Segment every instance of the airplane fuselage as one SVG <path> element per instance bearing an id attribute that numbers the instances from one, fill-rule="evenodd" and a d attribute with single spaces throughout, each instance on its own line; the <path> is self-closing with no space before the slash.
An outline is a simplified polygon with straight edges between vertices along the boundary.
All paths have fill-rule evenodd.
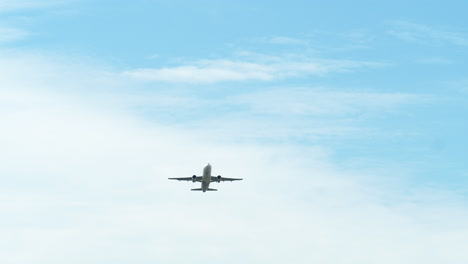
<path id="1" fill-rule="evenodd" d="M 209 164 L 205 166 L 203 170 L 202 181 L 202 185 L 201 187 L 203 192 L 206 192 L 209 187 L 211 180 L 211 170 L 212 168 L 210 164 Z"/>

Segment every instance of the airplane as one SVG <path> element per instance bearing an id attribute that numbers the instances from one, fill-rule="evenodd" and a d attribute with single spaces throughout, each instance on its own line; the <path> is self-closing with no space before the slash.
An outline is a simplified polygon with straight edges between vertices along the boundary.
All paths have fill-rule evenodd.
<path id="1" fill-rule="evenodd" d="M 213 182 L 230 181 L 234 181 L 241 180 L 243 179 L 235 178 L 231 178 L 221 177 L 220 175 L 216 176 L 211 176 L 211 171 L 212 167 L 209 163 L 204 167 L 203 171 L 203 175 L 202 176 L 198 176 L 194 175 L 191 177 L 172 178 L 168 178 L 168 179 L 173 180 L 184 181 L 201 182 L 201 188 L 191 189 L 191 191 L 204 191 L 202 192 L 211 191 L 217 191 L 217 189 L 213 189 L 209 188 L 210 183 Z"/>

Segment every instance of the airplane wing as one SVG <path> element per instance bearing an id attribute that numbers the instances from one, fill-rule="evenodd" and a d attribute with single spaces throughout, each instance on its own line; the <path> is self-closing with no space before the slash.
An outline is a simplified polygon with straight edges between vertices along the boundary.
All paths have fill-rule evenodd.
<path id="1" fill-rule="evenodd" d="M 218 176 L 211 176 L 211 182 L 219 182 L 230 181 L 234 181 L 243 180 L 240 178 L 230 178 Z"/>
<path id="2" fill-rule="evenodd" d="M 202 177 L 200 176 L 195 176 L 191 177 L 187 177 L 173 178 L 167 178 L 171 180 L 186 181 L 201 182 Z"/>

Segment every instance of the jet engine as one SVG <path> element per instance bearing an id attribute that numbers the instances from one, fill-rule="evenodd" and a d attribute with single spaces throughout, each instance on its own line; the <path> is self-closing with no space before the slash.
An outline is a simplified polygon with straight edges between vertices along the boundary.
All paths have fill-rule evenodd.
<path id="1" fill-rule="evenodd" d="M 198 176 L 194 175 L 192 177 L 192 182 L 195 182 L 197 177 Z"/>
<path id="2" fill-rule="evenodd" d="M 217 182 L 220 183 L 221 179 L 221 175 L 218 175 L 217 178 Z"/>

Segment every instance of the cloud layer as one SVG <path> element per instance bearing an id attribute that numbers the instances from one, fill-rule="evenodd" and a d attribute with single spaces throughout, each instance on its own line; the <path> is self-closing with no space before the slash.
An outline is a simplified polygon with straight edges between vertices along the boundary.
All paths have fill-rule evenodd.
<path id="1" fill-rule="evenodd" d="M 158 68 L 154 69 L 150 68 L 137 69 L 126 71 L 123 74 L 132 78 L 145 81 L 157 81 L 175 83 L 213 83 L 227 81 L 245 81 L 250 80 L 269 81 L 293 77 L 321 76 L 333 72 L 346 72 L 356 70 L 362 68 L 383 66 L 383 64 L 372 62 L 356 61 L 334 60 L 301 60 L 276 57 L 266 62 L 223 60 L 202 60 L 190 64 L 174 67 Z"/>
<path id="2" fill-rule="evenodd" d="M 1 156 L 0 174 L 2 178 L 0 205 L 5 217 L 0 220 L 1 249 L 0 254 L 6 263 L 111 263 L 198 262 L 257 263 L 261 262 L 330 263 L 431 263 L 468 261 L 464 249 L 465 239 L 468 234 L 466 205 L 459 203 L 457 197 L 431 189 L 404 189 L 397 183 L 380 183 L 378 172 L 342 170 L 333 163 L 327 145 L 305 146 L 217 140 L 215 129 L 223 123 L 223 117 L 212 120 L 213 125 L 200 125 L 198 133 L 182 128 L 177 123 L 167 124 L 143 117 L 133 110 L 137 82 L 112 82 L 120 73 L 109 73 L 94 65 L 71 65 L 49 57 L 24 57 L 11 56 L 0 63 L 0 70 L 10 73 L 0 79 L 0 87 L 2 129 L 0 133 Z M 419 100 L 416 95 L 311 91 L 305 88 L 241 94 L 227 99 L 231 104 L 241 104 L 258 114 L 259 123 L 250 122 L 251 129 L 267 134 L 272 130 L 262 130 L 263 113 L 277 118 L 281 116 L 345 116 L 361 111 L 387 111 Z M 203 194 L 190 192 L 194 184 L 167 181 L 167 177 L 199 174 L 205 162 L 212 162 L 215 174 L 245 178 L 242 182 L 218 185 L 218 193 Z M 223 60 L 206 62 L 205 68 L 218 66 L 238 72 L 247 71 L 268 72 L 266 65 L 238 64 Z M 186 101 L 173 98 L 170 104 L 175 107 L 185 105 Z M 275 65 L 274 69 L 291 69 L 296 67 Z M 285 125 L 281 122 L 273 123 L 275 130 Z M 76 87 L 91 87 L 77 92 Z M 171 98 L 171 94 L 162 94 L 166 99 Z"/>

